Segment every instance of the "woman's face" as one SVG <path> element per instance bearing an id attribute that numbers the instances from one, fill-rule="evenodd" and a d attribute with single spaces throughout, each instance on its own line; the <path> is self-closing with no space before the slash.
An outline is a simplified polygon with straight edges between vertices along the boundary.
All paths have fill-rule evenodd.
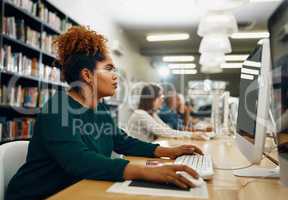
<path id="1" fill-rule="evenodd" d="M 93 88 L 95 88 L 95 94 L 96 92 L 98 98 L 100 98 L 108 96 L 112 96 L 114 95 L 117 88 L 118 83 L 118 79 L 117 75 L 115 71 L 115 67 L 110 57 L 106 57 L 108 58 L 100 62 L 97 62 L 96 67 L 94 71 L 93 78 Z"/>
<path id="2" fill-rule="evenodd" d="M 153 104 L 154 102 L 153 107 L 153 109 L 156 110 L 160 109 L 162 107 L 164 96 L 162 90 L 159 95 L 154 101 Z"/>

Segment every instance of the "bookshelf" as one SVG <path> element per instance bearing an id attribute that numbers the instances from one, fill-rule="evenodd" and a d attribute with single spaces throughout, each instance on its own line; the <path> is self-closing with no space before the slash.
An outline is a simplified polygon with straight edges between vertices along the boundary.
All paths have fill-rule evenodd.
<path id="1" fill-rule="evenodd" d="M 0 0 L 0 46 L 1 50 L 0 55 L 0 144 L 11 141 L 24 139 L 28 140 L 33 133 L 33 125 L 35 121 L 35 117 L 43 104 L 56 90 L 69 88 L 67 84 L 61 81 L 60 76 L 60 66 L 56 64 L 56 59 L 55 52 L 52 47 L 52 42 L 55 37 L 65 31 L 73 25 L 80 25 L 76 21 L 67 15 L 48 0 Z"/>

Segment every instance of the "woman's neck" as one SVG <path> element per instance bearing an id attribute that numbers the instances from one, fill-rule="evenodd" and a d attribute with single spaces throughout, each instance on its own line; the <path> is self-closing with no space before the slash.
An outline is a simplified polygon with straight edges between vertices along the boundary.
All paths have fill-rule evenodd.
<path id="1" fill-rule="evenodd" d="M 78 92 L 74 90 L 70 90 L 69 92 L 68 90 L 68 95 L 79 103 L 84 107 L 95 109 L 97 106 L 99 99 L 93 97 L 93 95 L 91 95 L 91 93 L 83 91 L 81 93 L 80 91 Z"/>

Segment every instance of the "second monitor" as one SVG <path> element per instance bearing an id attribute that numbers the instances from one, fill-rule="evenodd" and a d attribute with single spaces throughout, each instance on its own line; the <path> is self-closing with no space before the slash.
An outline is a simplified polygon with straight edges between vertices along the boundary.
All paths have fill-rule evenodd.
<path id="1" fill-rule="evenodd" d="M 254 51 L 250 55 L 246 61 L 245 61 L 241 70 L 241 75 L 240 90 L 237 126 L 236 142 L 243 155 L 253 164 L 258 164 L 262 160 L 266 135 L 266 124 L 269 119 L 268 114 L 270 105 L 271 87 L 271 75 L 270 46 L 269 39 L 264 39 L 259 41 L 258 45 Z M 271 169 L 255 167 L 248 168 L 234 171 L 233 174 L 240 176 L 263 177 L 279 177 L 279 171 L 278 167 Z"/>

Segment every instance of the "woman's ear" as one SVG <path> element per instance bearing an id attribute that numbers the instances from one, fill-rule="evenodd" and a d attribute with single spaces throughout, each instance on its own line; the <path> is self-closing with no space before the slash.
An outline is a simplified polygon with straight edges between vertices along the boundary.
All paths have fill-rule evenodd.
<path id="1" fill-rule="evenodd" d="M 86 83 L 90 85 L 92 82 L 93 76 L 89 69 L 85 68 L 81 70 L 80 75 L 81 79 Z"/>

